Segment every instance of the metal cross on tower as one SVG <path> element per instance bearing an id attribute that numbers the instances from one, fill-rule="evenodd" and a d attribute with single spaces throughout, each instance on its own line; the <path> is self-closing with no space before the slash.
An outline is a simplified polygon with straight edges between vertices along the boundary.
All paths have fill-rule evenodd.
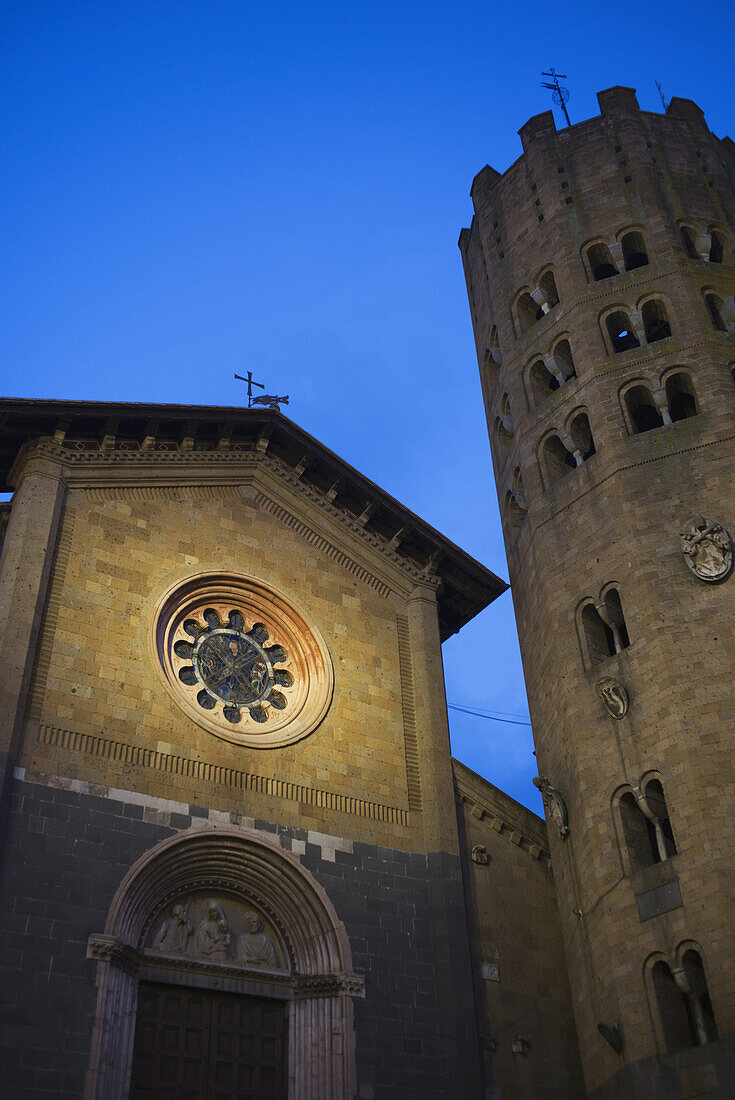
<path id="1" fill-rule="evenodd" d="M 559 84 L 559 79 L 567 79 L 566 74 L 558 74 L 552 66 L 548 72 L 544 72 L 540 75 L 551 77 L 551 82 L 542 82 L 542 86 L 553 91 L 553 101 L 562 108 L 568 126 L 572 125 L 571 124 L 566 105 L 570 94 L 568 89 Z"/>

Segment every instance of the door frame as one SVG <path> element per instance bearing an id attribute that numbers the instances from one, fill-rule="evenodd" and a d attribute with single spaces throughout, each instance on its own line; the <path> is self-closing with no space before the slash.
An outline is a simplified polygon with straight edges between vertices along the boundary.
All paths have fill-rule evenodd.
<path id="1" fill-rule="evenodd" d="M 288 1100 L 352 1100 L 355 1093 L 355 1048 L 352 998 L 364 996 L 364 978 L 353 973 L 351 951 L 345 929 L 326 893 L 296 857 L 257 835 L 229 827 L 210 826 L 187 830 L 156 845 L 130 868 L 113 898 L 103 933 L 90 935 L 86 956 L 96 961 L 98 995 L 89 1068 L 85 1085 L 84 1100 L 128 1100 L 139 981 L 144 980 L 290 1001 L 287 1016 Z M 199 890 L 224 893 L 266 910 L 278 925 L 288 953 L 288 970 L 278 974 L 266 973 L 240 965 L 160 957 L 144 946 L 152 922 L 171 900 Z"/>

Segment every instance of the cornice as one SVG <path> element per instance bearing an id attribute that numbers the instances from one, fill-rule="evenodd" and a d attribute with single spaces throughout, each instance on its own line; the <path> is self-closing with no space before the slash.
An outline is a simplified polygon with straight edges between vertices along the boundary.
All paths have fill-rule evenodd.
<path id="1" fill-rule="evenodd" d="M 168 488 L 186 485 L 186 473 L 196 471 L 197 482 L 212 485 L 232 486 L 233 477 L 242 479 L 241 485 L 249 484 L 258 470 L 266 470 L 308 504 L 312 516 L 314 507 L 371 550 L 407 578 L 406 583 L 396 585 L 397 578 L 391 573 L 391 589 L 399 588 L 404 595 L 419 582 L 439 592 L 443 581 L 435 571 L 422 568 L 392 548 L 388 539 L 368 530 L 347 512 L 331 503 L 326 494 L 306 482 L 290 467 L 279 459 L 259 450 L 136 450 L 76 449 L 50 439 L 41 439 L 26 446 L 12 473 L 19 478 L 25 465 L 33 459 L 43 458 L 65 466 L 67 487 L 85 489 L 124 488 L 128 486 Z M 171 477 L 167 478 L 164 471 L 170 471 Z"/>
<path id="2" fill-rule="evenodd" d="M 414 582 L 424 584 L 438 592 L 442 585 L 441 577 L 429 569 L 423 569 L 391 548 L 390 540 L 385 539 L 376 533 L 369 531 L 345 510 L 337 507 L 327 500 L 326 495 L 301 480 L 290 467 L 281 461 L 266 454 L 262 458 L 263 463 L 276 474 L 279 479 L 312 504 L 316 505 L 326 515 L 337 522 L 354 536 L 375 550 L 389 562 L 398 568 Z"/>
<path id="3" fill-rule="evenodd" d="M 471 815 L 484 822 L 496 832 L 527 852 L 534 859 L 549 859 L 549 851 L 544 822 L 529 810 L 519 804 L 459 761 L 453 760 L 457 801 L 466 805 Z"/>
<path id="4" fill-rule="evenodd" d="M 0 440 L 0 477 L 7 487 L 17 486 L 30 454 L 53 463 L 72 489 L 84 489 L 95 494 L 116 490 L 140 501 L 158 493 L 169 498 L 179 493 L 196 496 L 218 493 L 253 495 L 259 489 L 322 535 L 340 551 L 344 537 L 349 537 L 349 553 L 357 559 L 353 574 L 363 569 L 386 577 L 387 586 L 403 598 L 418 587 L 437 593 L 441 636 L 445 640 L 506 589 L 506 584 L 410 510 L 280 413 L 269 410 L 235 410 L 212 407 L 159 406 L 0 399 L 0 418 L 5 428 Z M 257 482 L 256 478 L 267 478 L 268 488 Z"/>

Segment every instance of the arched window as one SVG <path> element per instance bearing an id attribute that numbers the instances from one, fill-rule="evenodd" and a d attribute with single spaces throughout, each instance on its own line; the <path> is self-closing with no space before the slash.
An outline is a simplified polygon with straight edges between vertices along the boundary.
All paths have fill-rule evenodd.
<path id="1" fill-rule="evenodd" d="M 599 599 L 595 601 L 591 598 L 586 599 L 578 608 L 576 615 L 584 666 L 589 668 L 605 660 L 628 647 L 630 643 L 618 589 L 610 587 L 603 590 Z"/>
<path id="2" fill-rule="evenodd" d="M 513 437 L 514 431 L 509 398 L 507 393 L 502 396 L 499 416 L 495 419 L 494 432 L 496 443 L 496 452 L 500 460 L 504 461 L 507 456 Z"/>
<path id="3" fill-rule="evenodd" d="M 663 425 L 663 417 L 654 403 L 651 390 L 645 384 L 638 384 L 625 391 L 625 401 L 628 414 L 628 418 L 634 434 L 640 434 Z"/>
<path id="4" fill-rule="evenodd" d="M 675 422 L 695 416 L 698 412 L 695 393 L 691 378 L 687 373 L 677 372 L 666 377 L 665 386 L 668 406 L 672 421 Z"/>
<path id="5" fill-rule="evenodd" d="M 483 357 L 483 378 L 487 396 L 491 397 L 499 378 L 502 361 L 498 342 L 497 329 L 494 325 L 491 331 L 489 341 Z"/>
<path id="6" fill-rule="evenodd" d="M 688 256 L 693 259 L 699 259 L 699 255 L 696 248 L 696 232 L 691 226 L 682 224 L 680 228 L 685 248 Z"/>
<path id="7" fill-rule="evenodd" d="M 589 664 L 596 664 L 614 655 L 616 651 L 614 637 L 611 629 L 603 620 L 594 604 L 590 602 L 583 607 L 581 618 Z"/>
<path id="8" fill-rule="evenodd" d="M 580 412 L 574 416 L 569 427 L 569 433 L 584 462 L 597 452 L 596 450 L 588 418 L 585 412 Z"/>
<path id="9" fill-rule="evenodd" d="M 631 326 L 631 322 L 627 314 L 623 310 L 618 310 L 608 316 L 606 320 L 607 329 L 614 353 L 623 352 L 641 346 Z"/>
<path id="10" fill-rule="evenodd" d="M 542 275 L 538 281 L 538 287 L 543 291 L 549 310 L 559 303 L 559 297 L 553 273 L 550 269 Z"/>
<path id="11" fill-rule="evenodd" d="M 590 246 L 587 252 L 587 258 L 589 267 L 595 281 L 600 281 L 609 278 L 618 274 L 618 270 L 614 263 L 611 251 L 609 247 L 606 243 L 599 242 Z"/>
<path id="12" fill-rule="evenodd" d="M 709 258 L 710 262 L 720 264 L 725 262 L 726 237 L 719 230 L 713 230 L 711 234 L 711 244 Z"/>
<path id="13" fill-rule="evenodd" d="M 662 784 L 658 779 L 649 779 L 644 788 L 626 792 L 620 799 L 619 808 L 622 830 L 631 872 L 666 860 L 677 853 Z"/>
<path id="14" fill-rule="evenodd" d="M 705 292 L 705 300 L 714 328 L 720 331 L 726 331 L 726 326 L 722 315 L 723 313 L 724 303 L 721 297 L 713 292 Z"/>
<path id="15" fill-rule="evenodd" d="M 501 463 L 505 461 L 507 457 L 513 437 L 513 433 L 506 428 L 499 416 L 495 421 L 494 428 L 495 448 L 498 459 Z"/>
<path id="16" fill-rule="evenodd" d="M 622 248 L 626 271 L 631 271 L 648 264 L 649 260 L 644 239 L 641 233 L 636 231 L 630 231 L 622 236 L 620 241 Z"/>
<path id="17" fill-rule="evenodd" d="M 692 1030 L 696 1036 L 697 1046 L 717 1040 L 718 1032 L 715 1019 L 701 956 L 697 950 L 689 948 L 682 955 L 682 967 L 689 989 L 690 1005 L 694 1026 Z"/>
<path id="18" fill-rule="evenodd" d="M 567 381 L 571 378 L 576 377 L 576 372 L 569 341 L 565 338 L 558 341 L 553 347 L 552 354 L 556 361 L 564 380 Z"/>
<path id="19" fill-rule="evenodd" d="M 671 336 L 671 330 L 664 304 L 661 300 L 653 299 L 644 303 L 642 307 L 642 317 L 648 344 Z"/>
<path id="20" fill-rule="evenodd" d="M 525 332 L 543 316 L 543 311 L 540 307 L 533 299 L 527 291 L 520 295 L 516 302 L 515 310 L 519 328 L 521 333 Z"/>
<path id="21" fill-rule="evenodd" d="M 551 393 L 559 389 L 560 384 L 555 375 L 551 373 L 545 364 L 544 360 L 540 359 L 534 362 L 529 371 L 529 378 L 534 404 L 541 405 Z"/>
<path id="22" fill-rule="evenodd" d="M 548 487 L 562 479 L 572 470 L 576 468 L 577 463 L 573 455 L 562 442 L 558 435 L 550 435 L 545 440 L 542 447 L 542 460 L 545 484 Z"/>
<path id="23" fill-rule="evenodd" d="M 513 530 L 520 528 L 527 514 L 527 510 L 522 477 L 520 467 L 516 467 L 513 474 L 511 489 L 507 491 L 505 502 L 509 526 Z"/>
<path id="24" fill-rule="evenodd" d="M 514 531 L 520 528 L 526 515 L 526 510 L 521 507 L 514 497 L 510 489 L 506 495 L 506 512 L 510 529 Z"/>
<path id="25" fill-rule="evenodd" d="M 619 652 L 630 644 L 619 593 L 617 589 L 611 588 L 605 591 L 602 600 L 596 606 L 598 613 L 612 633 L 615 652 Z"/>
<path id="26" fill-rule="evenodd" d="M 670 1053 L 683 1049 L 703 1045 L 717 1039 L 718 1033 L 701 956 L 697 950 L 689 948 L 683 954 L 679 964 L 673 967 L 663 959 L 656 961 L 651 969 L 651 979 L 666 1049 Z"/>

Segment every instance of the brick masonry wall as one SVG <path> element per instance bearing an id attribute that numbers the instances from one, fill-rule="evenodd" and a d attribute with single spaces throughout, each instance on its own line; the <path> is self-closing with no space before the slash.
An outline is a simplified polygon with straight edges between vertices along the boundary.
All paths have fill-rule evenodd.
<path id="1" fill-rule="evenodd" d="M 732 927 L 735 861 L 729 812 L 735 789 L 731 744 L 735 580 L 708 586 L 692 576 L 679 549 L 679 529 L 697 511 L 735 531 L 735 502 L 732 491 L 735 346 L 730 335 L 715 330 L 701 292 L 713 286 L 723 298 L 735 292 L 735 267 L 688 258 L 678 223 L 684 219 L 733 232 L 735 207 L 729 146 L 709 133 L 696 104 L 674 99 L 666 117 L 639 111 L 629 89 L 600 92 L 602 115 L 556 134 L 550 113 L 533 118 L 520 130 L 525 154 L 501 177 L 486 168 L 474 184 L 475 220 L 461 238 L 486 403 L 496 477 L 540 770 L 564 792 L 569 806 L 571 836 L 564 842 L 550 828 L 550 845 L 586 1080 L 591 1095 L 613 1096 L 623 1080 L 631 1096 L 697 1095 L 678 1073 L 664 1073 L 656 1057 L 664 1054 L 657 1014 L 643 976 L 644 961 L 655 950 L 669 957 L 687 938 L 700 945 L 721 1037 L 735 1031 L 735 940 Z M 683 907 L 640 923 L 634 894 L 654 885 L 654 871 L 630 876 L 622 846 L 614 794 L 649 772 L 661 775 L 678 851 L 665 872 L 680 883 Z M 680 366 L 691 372 L 699 415 L 640 435 L 632 435 L 620 390 L 637 379 L 655 388 L 669 369 Z M 584 598 L 598 599 L 606 583 L 619 588 L 631 646 L 589 669 L 575 614 Z M 603 328 L 605 309 L 634 304 L 653 292 L 665 300 L 672 337 L 615 355 Z M 611 241 L 626 226 L 645 234 L 649 265 L 594 283 L 583 262 L 584 245 L 595 238 Z M 587 413 L 598 453 L 551 485 L 540 451 L 546 433 L 564 429 L 579 409 Z M 569 341 L 578 375 L 538 405 L 529 386 L 528 367 L 564 335 Z M 521 334 L 510 308 L 518 288 L 530 285 L 545 265 L 552 264 L 561 303 Z M 595 692 L 600 676 L 615 676 L 630 692 L 630 711 L 620 723 L 608 716 Z M 514 528 L 504 504 L 516 468 L 522 472 L 527 516 Z M 514 431 L 506 451 L 499 448 L 492 429 L 505 394 L 509 397 Z M 597 1034 L 597 1022 L 617 1023 L 625 1041 L 622 1059 Z M 504 365 L 499 370 L 482 365 L 492 325 L 497 326 Z M 728 1094 L 734 1077 L 723 1060 L 714 1075 L 713 1095 Z M 719 1044 L 699 1056 L 717 1062 Z M 631 1078 L 620 1077 L 621 1061 L 631 1065 Z"/>
<path id="2" fill-rule="evenodd" d="M 112 897 L 128 868 L 144 852 L 172 833 L 202 824 L 237 822 L 237 815 L 65 779 L 18 771 L 7 817 L 0 890 L 0 915 L 3 927 L 2 981 L 3 1096 L 11 1100 L 29 1100 L 44 1096 L 62 1100 L 79 1100 L 82 1094 L 96 1004 L 95 963 L 85 958 L 88 935 L 102 931 Z M 253 819 L 238 822 L 297 854 L 328 894 L 350 938 L 355 969 L 366 976 L 366 998 L 355 1002 L 358 1097 L 413 1100 L 454 1096 L 458 1067 L 449 1072 L 441 1057 L 440 1018 L 443 1008 L 437 996 L 437 915 L 432 908 L 432 892 L 439 890 L 449 903 L 449 919 L 460 920 L 463 906 L 458 860 L 427 861 L 426 857 Z"/>

